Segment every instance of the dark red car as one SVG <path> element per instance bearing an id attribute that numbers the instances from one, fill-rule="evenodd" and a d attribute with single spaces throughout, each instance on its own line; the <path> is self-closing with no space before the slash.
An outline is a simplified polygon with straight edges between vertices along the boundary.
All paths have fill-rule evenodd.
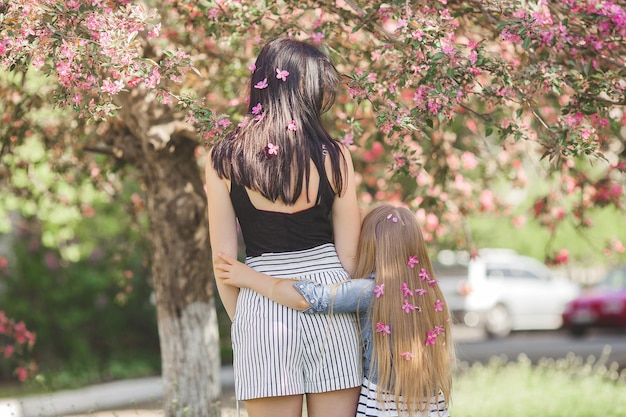
<path id="1" fill-rule="evenodd" d="M 588 329 L 595 328 L 619 328 L 626 329 L 626 265 L 610 270 L 601 282 L 585 291 L 578 297 L 567 304 L 562 315 L 563 321 L 563 327 L 576 336 L 583 336 Z"/>

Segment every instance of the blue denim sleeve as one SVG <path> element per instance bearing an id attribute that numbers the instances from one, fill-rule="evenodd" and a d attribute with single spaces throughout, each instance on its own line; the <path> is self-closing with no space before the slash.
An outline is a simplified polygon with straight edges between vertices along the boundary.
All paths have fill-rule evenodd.
<path id="1" fill-rule="evenodd" d="M 365 278 L 361 279 L 354 279 L 333 285 L 325 285 L 307 280 L 297 281 L 294 286 L 310 305 L 310 308 L 303 311 L 306 313 L 319 313 L 328 314 L 332 311 L 334 313 L 366 312 L 371 303 L 373 294 L 374 280 L 370 278 Z"/>

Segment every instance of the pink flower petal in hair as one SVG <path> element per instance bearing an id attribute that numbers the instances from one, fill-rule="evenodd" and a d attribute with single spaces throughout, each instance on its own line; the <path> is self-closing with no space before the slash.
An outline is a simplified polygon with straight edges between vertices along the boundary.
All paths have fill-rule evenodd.
<path id="1" fill-rule="evenodd" d="M 413 353 L 409 352 L 402 352 L 401 351 L 400 356 L 404 357 L 404 359 L 408 361 L 409 360 L 413 359 L 416 356 Z"/>
<path id="2" fill-rule="evenodd" d="M 402 310 L 406 312 L 407 314 L 417 309 L 417 308 L 418 307 L 411 303 L 409 303 L 408 299 L 404 299 L 404 303 L 402 306 Z"/>
<path id="3" fill-rule="evenodd" d="M 376 325 L 376 332 L 384 334 L 382 335 L 384 336 L 390 334 L 390 327 L 382 322 L 378 322 Z"/>
<path id="4" fill-rule="evenodd" d="M 258 104 L 251 109 L 252 114 L 256 115 L 260 114 L 262 110 L 262 106 L 261 103 L 256 103 Z"/>
<path id="5" fill-rule="evenodd" d="M 427 337 L 425 341 L 425 345 L 433 345 L 437 342 L 436 341 L 437 334 L 431 331 L 427 332 Z"/>
<path id="6" fill-rule="evenodd" d="M 404 297 L 413 296 L 413 291 L 410 289 L 409 288 L 406 282 L 405 283 L 404 282 L 400 288 L 402 292 L 403 290 L 403 295 Z"/>
<path id="7" fill-rule="evenodd" d="M 287 77 L 288 75 L 289 77 L 289 72 L 285 70 L 282 70 L 277 68 L 276 70 L 277 74 L 276 77 L 277 79 L 281 79 L 284 83 L 286 81 Z"/>
<path id="8" fill-rule="evenodd" d="M 419 265 L 419 261 L 416 255 L 411 255 L 408 259 L 408 266 L 409 266 L 413 269 L 418 263 Z"/>
<path id="9" fill-rule="evenodd" d="M 437 311 L 443 311 L 443 308 L 444 304 L 441 300 L 437 299 L 437 300 L 433 306 L 434 310 Z"/>
<path id="10" fill-rule="evenodd" d="M 393 221 L 391 222 L 396 223 L 398 222 L 398 218 L 394 216 L 390 213 L 387 217 L 387 219 Z"/>
<path id="11" fill-rule="evenodd" d="M 268 87 L 268 85 L 267 78 L 263 78 L 265 79 L 261 81 L 254 85 L 254 88 L 259 89 L 264 89 Z"/>
<path id="12" fill-rule="evenodd" d="M 433 279 L 428 281 L 428 285 L 432 287 L 436 285 L 438 281 L 439 280 Z"/>
<path id="13" fill-rule="evenodd" d="M 417 288 L 419 289 L 415 289 L 415 293 L 418 295 L 422 296 L 428 293 L 428 291 L 427 289 Z"/>
<path id="14" fill-rule="evenodd" d="M 384 295 L 384 284 L 379 284 L 381 285 L 375 285 L 374 290 L 373 290 L 376 296 L 376 298 L 379 298 Z"/>
<path id="15" fill-rule="evenodd" d="M 268 155 L 278 155 L 279 147 L 278 145 L 275 145 L 271 143 L 267 143 L 269 144 L 266 147 L 266 151 Z"/>
<path id="16" fill-rule="evenodd" d="M 295 131 L 297 130 L 297 126 L 295 120 L 292 120 L 287 127 L 287 129 L 291 131 Z"/>
<path id="17" fill-rule="evenodd" d="M 426 269 L 422 268 L 419 274 L 419 278 L 420 277 L 422 281 L 425 281 L 429 279 L 430 277 L 430 275 Z"/>

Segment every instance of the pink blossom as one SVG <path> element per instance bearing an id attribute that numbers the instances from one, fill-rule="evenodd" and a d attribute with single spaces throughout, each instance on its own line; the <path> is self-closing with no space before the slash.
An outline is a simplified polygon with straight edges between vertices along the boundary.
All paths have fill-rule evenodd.
<path id="1" fill-rule="evenodd" d="M 422 268 L 419 274 L 419 278 L 420 277 L 422 281 L 426 281 L 430 279 L 430 275 L 428 271 L 424 268 Z"/>
<path id="2" fill-rule="evenodd" d="M 493 193 L 489 190 L 483 190 L 480 195 L 480 199 L 481 207 L 483 210 L 488 212 L 493 210 L 494 208 L 494 197 Z"/>
<path id="3" fill-rule="evenodd" d="M 428 231 L 432 232 L 436 230 L 439 226 L 439 220 L 438 218 L 435 214 L 431 213 L 426 214 L 426 215 L 424 228 Z"/>
<path id="4" fill-rule="evenodd" d="M 346 146 L 348 146 L 352 144 L 353 142 L 353 135 L 351 134 L 345 134 L 342 140 L 340 141 Z"/>
<path id="5" fill-rule="evenodd" d="M 466 170 L 471 170 L 475 169 L 478 164 L 475 154 L 465 151 L 461 156 L 462 164 L 462 168 Z"/>
<path id="6" fill-rule="evenodd" d="M 393 127 L 393 124 L 389 121 L 384 124 L 380 126 L 380 129 L 383 133 L 388 134 L 390 133 Z"/>
<path id="7" fill-rule="evenodd" d="M 376 332 L 384 334 L 382 335 L 384 336 L 390 334 L 390 326 L 386 325 L 382 322 L 378 322 L 376 325 Z"/>
<path id="8" fill-rule="evenodd" d="M 415 305 L 411 303 L 409 303 L 408 299 L 404 299 L 404 302 L 401 308 L 403 308 L 401 309 L 407 313 L 407 314 L 414 310 L 416 310 L 418 307 Z"/>
<path id="9" fill-rule="evenodd" d="M 281 79 L 284 83 L 289 75 L 289 72 L 285 70 L 282 70 L 277 68 L 276 71 L 277 73 L 276 78 L 279 79 Z"/>
<path id="10" fill-rule="evenodd" d="M 512 220 L 513 226 L 518 229 L 522 228 L 526 224 L 526 220 L 527 220 L 525 216 L 514 216 Z"/>
<path id="11" fill-rule="evenodd" d="M 419 264 L 419 261 L 417 255 L 411 255 L 408 259 L 408 266 L 413 269 L 415 266 Z"/>
<path id="12" fill-rule="evenodd" d="M 160 22 L 152 28 L 148 33 L 148 37 L 150 38 L 157 37 L 159 34 L 161 28 L 161 24 Z"/>
<path id="13" fill-rule="evenodd" d="M 455 51 L 454 47 L 452 45 L 448 43 L 444 43 L 442 46 L 442 52 L 447 55 L 454 55 Z"/>
<path id="14" fill-rule="evenodd" d="M 232 124 L 230 120 L 226 118 L 222 119 L 221 118 L 218 122 L 218 125 L 222 127 L 227 127 L 231 125 Z"/>
<path id="15" fill-rule="evenodd" d="M 268 87 L 268 85 L 267 78 L 264 78 L 263 80 L 254 85 L 254 88 L 259 89 L 264 89 Z"/>
<path id="16" fill-rule="evenodd" d="M 415 288 L 415 293 L 418 295 L 422 296 L 428 293 L 428 291 L 427 289 L 417 288 L 416 290 Z"/>
<path id="17" fill-rule="evenodd" d="M 413 353 L 409 352 L 402 352 L 401 351 L 400 356 L 404 357 L 404 359 L 408 361 L 409 360 L 413 359 L 416 356 Z"/>
<path id="18" fill-rule="evenodd" d="M 433 309 L 436 311 L 443 311 L 443 309 L 444 303 L 440 300 L 438 298 L 433 306 Z"/>
<path id="19" fill-rule="evenodd" d="M 4 345 L 4 357 L 8 359 L 9 358 L 13 355 L 14 351 L 14 347 L 10 345 L 6 345 L 5 347 Z"/>
<path id="20" fill-rule="evenodd" d="M 261 112 L 262 108 L 262 107 L 261 103 L 258 103 L 257 105 L 253 107 L 251 111 L 253 113 L 251 114 L 257 115 Z"/>
<path id="21" fill-rule="evenodd" d="M 319 46 L 322 42 L 325 36 L 324 35 L 322 32 L 315 32 L 310 35 L 310 36 L 315 44 Z"/>
<path id="22" fill-rule="evenodd" d="M 291 131 L 295 131 L 297 130 L 297 126 L 295 120 L 292 120 L 287 127 L 288 130 Z"/>
<path id="23" fill-rule="evenodd" d="M 422 40 L 425 35 L 425 34 L 421 29 L 420 31 L 419 29 L 412 32 L 412 38 L 415 40 L 422 41 Z"/>
<path id="24" fill-rule="evenodd" d="M 437 101 L 433 99 L 429 99 L 427 103 L 428 108 L 430 112 L 434 115 L 437 115 L 442 106 Z"/>
<path id="25" fill-rule="evenodd" d="M 154 67 L 151 76 L 144 80 L 144 81 L 147 88 L 155 88 L 160 82 L 161 76 L 159 72 L 159 68 L 158 67 Z"/>
<path id="26" fill-rule="evenodd" d="M 113 81 L 109 78 L 108 78 L 103 81 L 103 83 L 101 89 L 104 93 L 107 93 L 112 95 L 116 94 L 121 91 L 124 86 L 124 85 L 123 81 L 119 80 Z"/>
<path id="27" fill-rule="evenodd" d="M 272 143 L 268 143 L 267 148 L 266 146 L 266 151 L 268 155 L 278 155 L 279 147 L 279 146 Z"/>
<path id="28" fill-rule="evenodd" d="M 402 284 L 400 288 L 403 293 L 403 295 L 404 297 L 413 296 L 413 291 L 410 289 L 409 288 L 406 282 Z"/>
<path id="29" fill-rule="evenodd" d="M 567 263 L 569 259 L 569 251 L 566 249 L 561 249 L 556 255 L 554 259 L 554 260 L 556 264 L 560 264 Z"/>
<path id="30" fill-rule="evenodd" d="M 375 285 L 374 290 L 373 290 L 376 296 L 376 298 L 379 298 L 384 295 L 384 284 L 379 284 L 381 285 Z"/>
<path id="31" fill-rule="evenodd" d="M 25 381 L 28 375 L 28 370 L 22 367 L 18 367 L 16 370 L 17 376 L 20 381 Z"/>
<path id="32" fill-rule="evenodd" d="M 214 7 L 208 10 L 207 16 L 209 19 L 214 20 L 218 19 L 220 14 L 220 10 L 218 7 Z"/>

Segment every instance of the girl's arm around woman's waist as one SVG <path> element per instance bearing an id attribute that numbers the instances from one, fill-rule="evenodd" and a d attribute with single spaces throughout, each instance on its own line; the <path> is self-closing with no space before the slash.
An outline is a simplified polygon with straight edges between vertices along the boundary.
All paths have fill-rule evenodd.
<path id="1" fill-rule="evenodd" d="M 277 278 L 257 271 L 229 256 L 219 253 L 215 261 L 216 277 L 219 283 L 240 288 L 249 288 L 270 299 L 291 308 L 304 311 L 308 313 L 345 313 L 367 310 L 372 300 L 374 280 L 370 278 L 348 280 L 334 285 L 325 285 L 308 280 L 301 280 Z"/>

